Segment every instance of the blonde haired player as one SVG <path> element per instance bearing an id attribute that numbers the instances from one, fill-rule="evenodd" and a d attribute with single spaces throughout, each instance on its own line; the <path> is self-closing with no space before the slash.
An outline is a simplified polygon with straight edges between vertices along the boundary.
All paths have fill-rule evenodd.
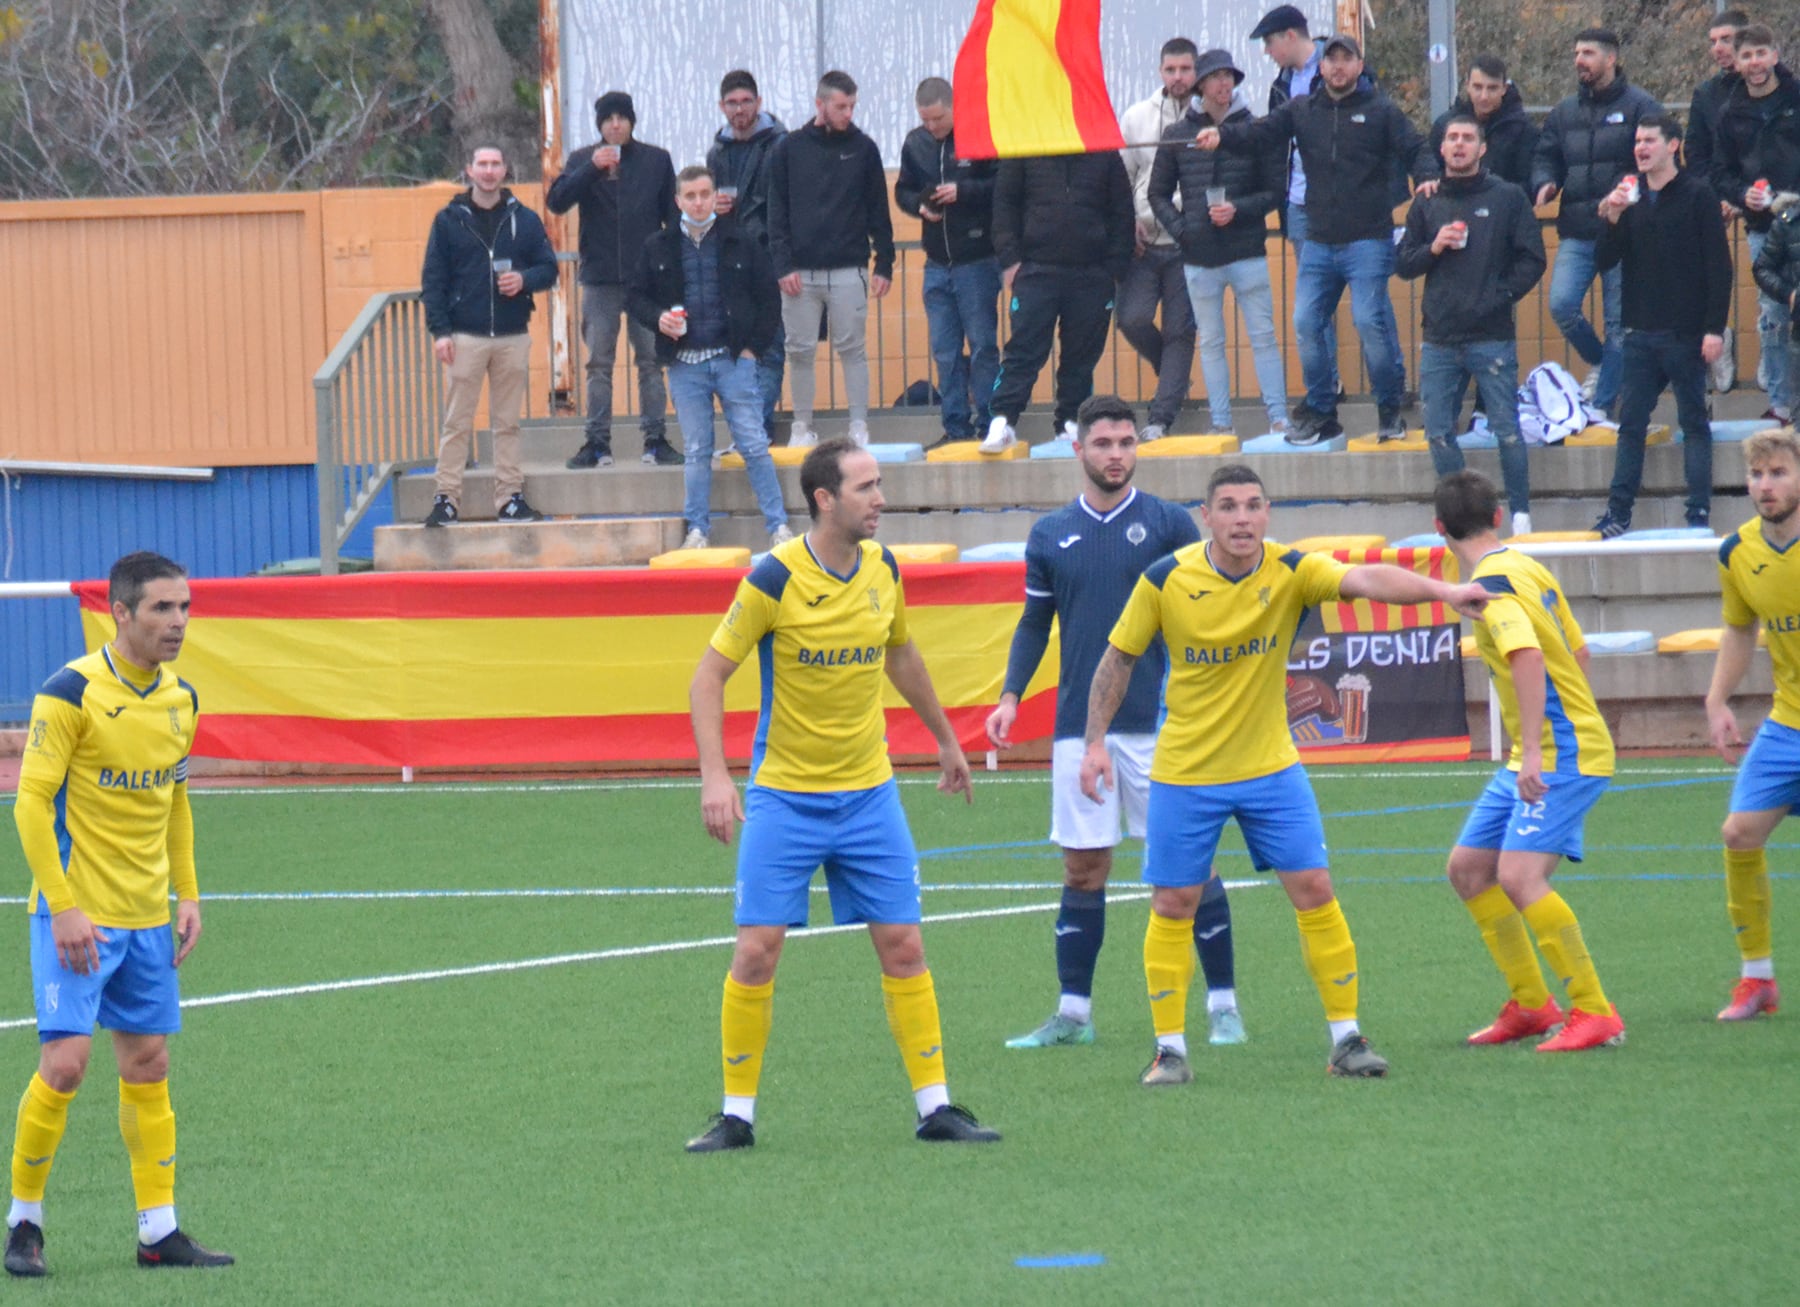
<path id="1" fill-rule="evenodd" d="M 1759 432 L 1745 443 L 1748 491 L 1758 514 L 1721 542 L 1719 556 L 1724 628 L 1705 705 L 1712 743 L 1727 762 L 1740 765 L 1722 832 L 1728 909 L 1741 956 L 1741 976 L 1718 1020 L 1739 1021 L 1777 1012 L 1780 994 L 1773 974 L 1770 893 L 1765 846 L 1775 828 L 1800 798 L 1800 551 L 1792 548 L 1800 535 L 1800 444 L 1792 429 Z M 1755 647 L 1759 619 L 1771 653 L 1775 688 L 1773 707 L 1747 752 L 1729 699 L 1747 672 Z"/>

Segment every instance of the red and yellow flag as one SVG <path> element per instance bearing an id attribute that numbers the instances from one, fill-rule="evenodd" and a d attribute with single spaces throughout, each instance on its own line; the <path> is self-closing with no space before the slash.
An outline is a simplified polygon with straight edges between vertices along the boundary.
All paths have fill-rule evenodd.
<path id="1" fill-rule="evenodd" d="M 1120 149 L 1124 144 L 1105 84 L 1099 41 L 1100 0 L 980 0 L 974 19 L 956 60 L 954 76 L 954 107 L 958 155 L 972 159 L 1072 154 Z"/>

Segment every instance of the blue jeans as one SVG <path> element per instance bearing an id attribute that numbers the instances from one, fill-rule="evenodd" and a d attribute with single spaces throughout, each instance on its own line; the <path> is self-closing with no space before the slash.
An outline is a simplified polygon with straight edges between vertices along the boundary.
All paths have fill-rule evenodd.
<path id="1" fill-rule="evenodd" d="M 772 427 L 775 410 L 780 397 L 785 369 L 785 348 L 783 332 L 777 331 L 768 349 L 758 356 L 756 364 L 757 377 L 761 398 L 761 411 L 765 433 L 772 437 Z"/>
<path id="2" fill-rule="evenodd" d="M 1465 467 L 1465 458 L 1456 438 L 1456 428 L 1468 382 L 1473 377 L 1480 405 L 1487 415 L 1489 427 L 1496 439 L 1510 512 L 1529 512 L 1528 455 L 1517 424 L 1518 365 L 1516 343 L 1510 339 L 1449 344 L 1424 343 L 1421 350 L 1419 378 L 1425 428 L 1436 473 L 1441 477 Z"/>
<path id="3" fill-rule="evenodd" d="M 1601 275 L 1602 299 L 1605 340 L 1601 340 L 1584 314 L 1584 302 L 1596 274 L 1596 241 L 1564 239 L 1559 244 L 1551 276 L 1549 295 L 1549 312 L 1569 344 L 1589 366 L 1599 365 L 1600 372 L 1592 402 L 1612 414 L 1622 386 L 1622 269 L 1618 264 Z"/>
<path id="4" fill-rule="evenodd" d="M 1701 357 L 1701 338 L 1697 335 L 1665 331 L 1626 330 L 1622 347 L 1624 376 L 1614 474 L 1610 488 L 1608 514 L 1618 521 L 1629 523 L 1641 481 L 1649 417 L 1665 386 L 1673 391 L 1683 438 L 1687 520 L 1692 523 L 1709 515 L 1712 492 L 1711 432 L 1706 400 L 1707 367 Z"/>
<path id="5" fill-rule="evenodd" d="M 668 367 L 668 389 L 682 434 L 685 457 L 684 482 L 685 489 L 684 516 L 687 528 L 710 534 L 713 436 L 713 401 L 716 394 L 737 451 L 744 457 L 749 480 L 769 532 L 786 523 L 787 518 L 762 419 L 758 359 L 723 354 L 697 364 L 675 362 Z"/>
<path id="6" fill-rule="evenodd" d="M 1759 292 L 1757 328 L 1760 347 L 1759 381 L 1765 389 L 1771 409 L 1784 414 L 1792 413 L 1793 393 L 1790 383 L 1791 362 L 1790 317 L 1788 306 Z M 1746 232 L 1752 262 L 1759 256 L 1768 239 L 1768 232 Z"/>
<path id="7" fill-rule="evenodd" d="M 1302 205 L 1289 205 L 1287 212 L 1287 224 L 1288 238 L 1294 249 L 1296 270 L 1301 260 L 1308 237 L 1309 226 L 1306 207 Z M 1335 319 L 1327 323 L 1325 344 L 1331 367 L 1331 389 L 1334 396 L 1342 388 L 1337 366 L 1338 348 Z"/>
<path id="8" fill-rule="evenodd" d="M 1294 323 L 1309 407 L 1318 413 L 1335 414 L 1337 406 L 1333 362 L 1326 339 L 1326 329 L 1347 286 L 1351 294 L 1352 312 L 1378 407 L 1384 410 L 1398 410 L 1404 385 L 1404 373 L 1397 344 L 1397 328 L 1387 285 L 1394 268 L 1394 245 L 1388 239 L 1371 239 L 1338 244 L 1307 241 L 1302 250 L 1295 292 Z"/>
<path id="9" fill-rule="evenodd" d="M 1198 329 L 1200 361 L 1209 404 L 1211 431 L 1231 431 L 1231 381 L 1227 357 L 1224 294 L 1228 286 L 1232 291 L 1249 340 L 1260 393 L 1271 426 L 1288 418 L 1284 361 L 1274 327 L 1272 285 L 1267 257 L 1258 256 L 1214 268 L 1186 264 L 1184 272 Z"/>
<path id="10" fill-rule="evenodd" d="M 1000 363 L 997 335 L 1001 274 L 996 258 L 951 265 L 927 260 L 922 281 L 930 348 L 937 367 L 943 430 L 948 437 L 965 438 L 986 430 L 990 415 L 989 405 Z"/>

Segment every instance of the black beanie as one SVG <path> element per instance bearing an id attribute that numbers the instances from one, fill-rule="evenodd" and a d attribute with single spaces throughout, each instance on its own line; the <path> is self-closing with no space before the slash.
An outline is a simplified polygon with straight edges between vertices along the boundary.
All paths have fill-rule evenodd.
<path id="1" fill-rule="evenodd" d="M 595 101 L 595 116 L 597 128 L 608 118 L 616 115 L 624 117 L 635 126 L 637 121 L 634 105 L 629 93 L 615 90 L 606 92 Z"/>

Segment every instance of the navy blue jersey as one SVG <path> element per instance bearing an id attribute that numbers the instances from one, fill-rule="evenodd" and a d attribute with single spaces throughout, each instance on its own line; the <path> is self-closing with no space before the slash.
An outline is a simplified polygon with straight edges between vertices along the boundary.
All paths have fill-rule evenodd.
<path id="1" fill-rule="evenodd" d="M 1054 735 L 1056 739 L 1081 738 L 1085 732 L 1089 688 L 1111 632 L 1141 573 L 1155 560 L 1202 538 L 1197 526 L 1187 511 L 1134 488 L 1122 503 L 1103 516 L 1080 497 L 1067 506 L 1038 520 L 1029 535 L 1026 552 L 1026 606 L 1011 645 L 1004 690 L 1022 696 L 1046 649 L 1052 618 L 1060 619 L 1060 675 Z M 1110 729 L 1119 734 L 1149 734 L 1155 730 L 1166 663 L 1165 647 L 1159 637 L 1137 662 L 1126 693 Z"/>

